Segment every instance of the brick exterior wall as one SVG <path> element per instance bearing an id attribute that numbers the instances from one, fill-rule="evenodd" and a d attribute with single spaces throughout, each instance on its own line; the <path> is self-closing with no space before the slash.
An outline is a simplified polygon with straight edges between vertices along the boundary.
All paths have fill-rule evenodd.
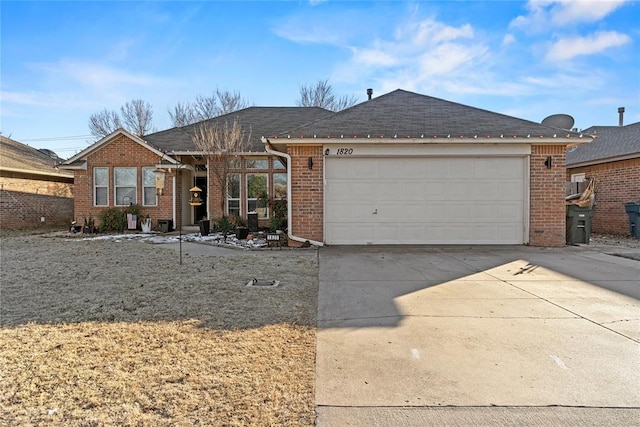
<path id="1" fill-rule="evenodd" d="M 596 191 L 594 215 L 592 219 L 592 232 L 629 236 L 629 226 L 628 217 L 624 208 L 624 202 L 640 202 L 640 158 L 626 160 L 606 163 L 576 168 L 567 169 L 566 181 L 570 181 L 572 174 L 585 173 L 586 178 L 594 178 L 596 182 Z"/>
<path id="2" fill-rule="evenodd" d="M 289 201 L 292 205 L 292 228 L 291 233 L 296 236 L 317 241 L 323 241 L 323 207 L 324 203 L 323 164 L 322 146 L 288 146 L 288 153 L 291 157 L 291 178 L 292 186 Z M 309 156 L 313 162 L 313 168 L 309 170 L 308 163 Z"/>
<path id="3" fill-rule="evenodd" d="M 75 180 L 74 217 L 81 225 L 84 218 L 92 217 L 96 219 L 96 223 L 99 227 L 98 219 L 102 211 L 114 206 L 114 167 L 137 167 L 137 204 L 141 205 L 143 213 L 148 214 L 152 219 L 152 227 L 156 229 L 158 219 L 172 219 L 173 215 L 172 202 L 172 177 L 168 173 L 165 178 L 165 184 L 163 195 L 158 196 L 158 206 L 146 206 L 142 206 L 143 193 L 142 180 L 142 167 L 153 167 L 160 161 L 157 155 L 124 135 L 120 135 L 97 150 L 87 156 L 87 170 L 75 170 Z M 109 207 L 94 206 L 93 195 L 93 171 L 95 167 L 109 167 L 109 187 L 108 191 Z M 180 212 L 178 209 L 176 222 L 175 227 L 180 224 Z M 178 179 L 177 188 L 180 188 Z"/>
<path id="4" fill-rule="evenodd" d="M 1 189 L 0 192 L 0 229 L 31 229 L 41 227 L 59 226 L 65 228 L 69 227 L 73 217 L 73 199 L 69 197 L 62 197 L 54 195 L 39 194 Z"/>
<path id="5" fill-rule="evenodd" d="M 566 150 L 565 146 L 556 145 L 552 146 L 544 145 L 533 145 L 531 149 L 530 164 L 530 223 L 529 244 L 533 246 L 564 246 L 566 242 L 566 206 L 565 202 L 566 158 Z M 549 170 L 545 165 L 545 160 L 549 155 L 552 160 L 552 166 Z"/>

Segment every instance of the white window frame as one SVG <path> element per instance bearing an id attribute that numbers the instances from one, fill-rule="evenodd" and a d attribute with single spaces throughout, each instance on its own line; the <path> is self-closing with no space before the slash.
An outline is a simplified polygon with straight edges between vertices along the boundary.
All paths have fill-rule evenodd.
<path id="1" fill-rule="evenodd" d="M 137 204 L 137 167 L 114 167 L 114 206 L 129 206 L 129 204 Z M 118 173 L 118 169 L 124 169 L 131 170 L 135 171 L 135 184 L 133 187 L 130 185 L 119 185 L 117 181 Z M 133 188 L 133 200 L 129 200 L 129 203 L 118 204 L 118 189 L 122 188 Z"/>
<path id="2" fill-rule="evenodd" d="M 236 214 L 239 218 L 242 213 L 242 202 L 241 204 L 242 196 L 242 173 L 238 172 L 227 173 L 226 203 L 226 211 L 227 215 Z M 238 197 L 230 197 L 229 185 L 231 180 L 230 179 L 232 176 L 237 177 L 238 193 Z M 231 201 L 237 202 L 237 215 L 235 212 L 231 212 L 230 205 Z"/>
<path id="3" fill-rule="evenodd" d="M 268 206 L 264 207 L 258 207 L 257 197 L 250 197 L 249 190 L 249 180 L 251 176 L 258 175 L 264 175 L 266 188 L 265 187 L 266 194 L 269 194 L 269 172 L 252 172 L 250 173 L 246 173 L 245 178 L 246 198 L 246 202 L 245 206 L 246 208 L 246 212 L 251 212 L 249 205 L 250 205 L 250 202 L 255 202 L 256 209 L 255 210 L 258 214 L 258 219 L 269 219 L 269 211 Z M 259 214 L 262 213 L 262 216 Z"/>
<path id="4" fill-rule="evenodd" d="M 93 206 L 109 206 L 109 167 L 93 167 Z M 106 179 L 104 185 L 99 185 L 95 182 L 97 181 L 96 176 L 96 172 L 100 170 L 106 171 Z M 106 189 L 106 204 L 98 204 L 97 190 L 102 188 Z"/>
<path id="5" fill-rule="evenodd" d="M 586 173 L 578 173 L 576 174 L 572 174 L 571 177 L 571 182 L 584 182 L 586 178 Z"/>
<path id="6" fill-rule="evenodd" d="M 143 206 L 157 206 L 158 204 L 157 190 L 156 186 L 155 171 L 155 167 L 142 167 L 142 202 Z M 146 193 L 148 191 L 152 191 L 153 197 L 153 204 L 147 204 Z M 145 175 L 150 173 L 150 181 L 153 185 L 146 185 L 145 180 Z"/>

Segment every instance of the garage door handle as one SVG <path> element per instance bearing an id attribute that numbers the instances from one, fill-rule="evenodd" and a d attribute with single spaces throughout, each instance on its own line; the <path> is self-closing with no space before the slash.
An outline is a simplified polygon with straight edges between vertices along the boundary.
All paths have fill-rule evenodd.
<path id="1" fill-rule="evenodd" d="M 377 214 L 378 212 L 377 208 L 371 213 L 373 214 Z"/>

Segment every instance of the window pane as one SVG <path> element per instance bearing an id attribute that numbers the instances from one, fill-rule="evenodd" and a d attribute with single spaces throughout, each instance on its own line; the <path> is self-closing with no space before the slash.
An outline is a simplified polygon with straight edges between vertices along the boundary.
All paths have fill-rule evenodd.
<path id="1" fill-rule="evenodd" d="M 136 168 L 123 168 L 115 167 L 114 169 L 115 179 L 115 186 L 136 186 Z"/>
<path id="2" fill-rule="evenodd" d="M 273 184 L 274 198 L 279 199 L 287 199 L 287 173 L 273 173 Z"/>
<path id="3" fill-rule="evenodd" d="M 95 189 L 95 205 L 100 206 L 104 206 L 108 205 L 108 202 L 107 197 L 108 191 L 107 187 L 99 187 Z"/>
<path id="4" fill-rule="evenodd" d="M 273 162 L 273 168 L 276 169 L 285 169 L 285 167 L 281 160 L 277 159 L 274 159 Z"/>
<path id="5" fill-rule="evenodd" d="M 116 205 L 128 205 L 132 203 L 136 203 L 136 191 L 135 187 L 117 187 L 116 190 Z"/>
<path id="6" fill-rule="evenodd" d="M 230 158 L 232 159 L 228 159 L 228 167 L 232 169 L 240 169 L 241 167 L 241 160 L 238 158 Z"/>
<path id="7" fill-rule="evenodd" d="M 108 168 L 94 168 L 94 185 L 99 186 L 107 186 L 108 184 Z"/>
<path id="8" fill-rule="evenodd" d="M 155 187 L 155 175 L 154 168 L 143 168 L 143 186 L 151 186 Z"/>
<path id="9" fill-rule="evenodd" d="M 247 198 L 256 198 L 263 194 L 263 193 L 267 192 L 267 174 L 247 174 Z"/>
<path id="10" fill-rule="evenodd" d="M 156 192 L 155 188 L 148 187 L 144 187 L 144 205 L 147 206 L 152 206 L 156 205 Z"/>
<path id="11" fill-rule="evenodd" d="M 227 177 L 228 182 L 227 189 L 227 198 L 240 198 L 240 174 L 229 174 Z"/>
<path id="12" fill-rule="evenodd" d="M 251 169 L 267 169 L 268 167 L 268 160 L 266 159 L 247 159 L 246 162 L 246 168 Z"/>
<path id="13" fill-rule="evenodd" d="M 240 216 L 240 201 L 238 200 L 229 200 L 228 203 L 228 213 L 229 215 L 233 215 Z"/>

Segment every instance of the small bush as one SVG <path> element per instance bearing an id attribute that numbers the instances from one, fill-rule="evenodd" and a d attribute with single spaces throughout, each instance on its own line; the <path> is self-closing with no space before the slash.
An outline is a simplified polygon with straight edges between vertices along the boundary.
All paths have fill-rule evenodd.
<path id="1" fill-rule="evenodd" d="M 121 232 L 128 228 L 127 219 L 127 214 L 131 214 L 136 215 L 139 219 L 141 216 L 141 208 L 138 204 L 133 204 L 124 208 L 117 208 L 117 207 L 106 209 L 100 213 L 100 227 L 102 231 L 116 231 Z"/>

